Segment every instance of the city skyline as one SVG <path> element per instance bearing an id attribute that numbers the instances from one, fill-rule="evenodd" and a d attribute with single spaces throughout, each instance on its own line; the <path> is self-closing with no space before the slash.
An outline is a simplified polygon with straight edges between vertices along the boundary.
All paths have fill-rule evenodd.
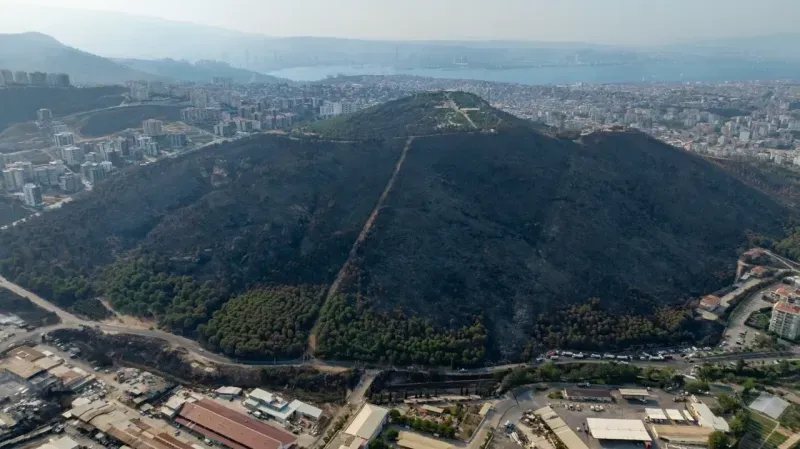
<path id="1" fill-rule="evenodd" d="M 175 26 L 195 24 L 251 34 L 280 37 L 303 36 L 387 40 L 506 40 L 585 43 L 621 46 L 655 46 L 709 40 L 770 35 L 795 32 L 794 26 L 800 16 L 800 4 L 786 0 L 764 0 L 754 7 L 750 2 L 711 0 L 702 2 L 655 0 L 644 2 L 629 0 L 610 0 L 602 2 L 571 0 L 555 3 L 540 1 L 504 0 L 500 2 L 441 0 L 435 3 L 412 0 L 403 3 L 381 4 L 364 0 L 348 0 L 334 4 L 320 0 L 285 3 L 267 3 L 250 0 L 233 0 L 224 4 L 207 0 L 145 0 L 134 2 L 123 0 L 37 0 L 25 3 L 12 0 L 0 20 L 0 32 L 38 31 L 69 39 L 83 24 L 74 22 L 73 14 L 111 12 L 173 22 Z"/>

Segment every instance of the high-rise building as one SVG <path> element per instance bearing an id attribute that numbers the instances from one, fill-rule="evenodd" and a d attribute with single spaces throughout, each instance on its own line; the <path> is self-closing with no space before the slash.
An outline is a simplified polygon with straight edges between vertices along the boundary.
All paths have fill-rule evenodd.
<path id="1" fill-rule="evenodd" d="M 83 185 L 80 179 L 79 175 L 71 172 L 67 172 L 62 175 L 59 180 L 59 187 L 67 193 L 73 193 L 81 190 Z"/>
<path id="2" fill-rule="evenodd" d="M 52 121 L 52 112 L 50 109 L 42 108 L 37 111 L 37 119 L 39 122 L 46 123 Z"/>
<path id="3" fill-rule="evenodd" d="M 67 165 L 78 165 L 84 163 L 84 153 L 83 149 L 75 146 L 71 146 L 62 149 L 62 158 Z"/>
<path id="4" fill-rule="evenodd" d="M 108 161 L 112 163 L 113 166 L 117 167 L 121 167 L 123 164 L 123 160 L 122 155 L 120 150 L 115 149 L 109 150 L 106 154 Z"/>
<path id="5" fill-rule="evenodd" d="M 66 172 L 66 168 L 62 160 L 57 160 L 49 162 L 48 168 L 48 184 L 51 186 L 59 186 L 61 176 Z"/>
<path id="6" fill-rule="evenodd" d="M 43 72 L 37 72 L 31 72 L 29 75 L 29 84 L 36 86 L 47 86 L 48 84 L 47 74 Z"/>
<path id="7" fill-rule="evenodd" d="M 35 182 L 41 185 L 50 185 L 49 172 L 49 166 L 41 166 L 34 169 L 35 177 Z"/>
<path id="8" fill-rule="evenodd" d="M 32 162 L 28 161 L 18 161 L 8 166 L 14 168 L 18 168 L 22 170 L 23 175 L 23 179 L 27 182 L 35 180 L 35 175 Z"/>
<path id="9" fill-rule="evenodd" d="M 16 71 L 14 74 L 14 82 L 17 84 L 22 84 L 26 85 L 29 84 L 29 80 L 28 73 L 24 71 Z"/>
<path id="10" fill-rule="evenodd" d="M 200 108 L 204 108 L 209 106 L 209 101 L 208 92 L 202 89 L 195 89 L 190 92 L 190 102 L 196 107 Z"/>
<path id="11" fill-rule="evenodd" d="M 93 184 L 106 178 L 106 173 L 104 169 L 99 164 L 91 162 L 86 162 L 81 165 L 81 173 L 84 179 L 90 183 Z"/>
<path id="12" fill-rule="evenodd" d="M 74 133 L 66 132 L 55 133 L 53 137 L 55 146 L 61 148 L 75 145 Z"/>
<path id="13" fill-rule="evenodd" d="M 343 114 L 343 104 L 339 102 L 327 102 L 320 107 L 320 116 L 324 118 L 329 118 L 337 116 Z"/>
<path id="14" fill-rule="evenodd" d="M 791 340 L 796 339 L 800 333 L 800 306 L 785 300 L 781 300 L 774 305 L 770 321 L 769 331 L 775 333 L 781 337 Z"/>
<path id="15" fill-rule="evenodd" d="M 146 135 L 151 136 L 159 136 L 163 134 L 163 125 L 162 121 L 154 119 L 149 119 L 144 121 L 143 121 L 142 125 L 143 131 Z"/>
<path id="16" fill-rule="evenodd" d="M 113 164 L 109 161 L 104 161 L 99 163 L 99 166 L 102 168 L 104 172 L 109 173 L 113 171 Z"/>
<path id="17" fill-rule="evenodd" d="M 91 151 L 93 152 L 86 153 L 85 156 L 85 160 L 88 162 L 92 162 L 99 163 L 103 161 L 103 159 L 101 155 L 97 152 Z"/>
<path id="18" fill-rule="evenodd" d="M 170 147 L 175 148 L 181 148 L 187 146 L 187 138 L 185 133 L 169 133 L 169 139 Z"/>
<path id="19" fill-rule="evenodd" d="M 28 183 L 23 186 L 24 200 L 26 205 L 34 207 L 38 206 L 42 204 L 42 192 L 41 187 L 32 183 Z"/>
<path id="20" fill-rule="evenodd" d="M 7 191 L 12 191 L 17 189 L 16 180 L 15 182 L 14 174 L 13 170 L 9 168 L 2 170 L 4 184 Z"/>
<path id="21" fill-rule="evenodd" d="M 149 100 L 150 96 L 149 88 L 145 85 L 135 84 L 130 87 L 130 93 L 131 97 L 134 101 L 138 101 L 140 102 Z"/>
<path id="22" fill-rule="evenodd" d="M 9 85 L 7 84 L 12 84 L 14 83 L 14 79 L 13 74 L 10 70 L 6 69 L 0 69 L 0 78 L 2 78 L 4 84 Z"/>

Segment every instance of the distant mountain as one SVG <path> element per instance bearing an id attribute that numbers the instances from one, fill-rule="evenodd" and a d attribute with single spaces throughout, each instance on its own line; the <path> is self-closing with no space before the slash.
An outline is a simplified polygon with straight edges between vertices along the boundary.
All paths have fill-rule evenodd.
<path id="1" fill-rule="evenodd" d="M 800 61 L 800 34 L 781 33 L 782 34 L 695 41 L 670 45 L 663 48 L 669 51 L 681 54 L 714 57 L 743 58 L 754 60 L 777 61 Z"/>
<path id="2" fill-rule="evenodd" d="M 45 32 L 73 45 L 103 56 L 121 58 L 154 59 L 218 60 L 263 73 L 289 67 L 331 65 L 388 65 L 412 68 L 423 67 L 453 66 L 455 59 L 465 60 L 475 65 L 503 65 L 507 66 L 559 62 L 572 62 L 578 56 L 583 62 L 638 59 L 637 52 L 629 49 L 585 43 L 563 43 L 520 41 L 399 41 L 312 37 L 277 37 L 236 31 L 209 26 L 110 12 L 27 6 L 26 23 L 28 29 Z"/>
<path id="3" fill-rule="evenodd" d="M 160 79 L 158 76 L 135 70 L 107 59 L 65 45 L 50 36 L 38 33 L 22 33 L 20 34 L 0 34 L 0 68 L 13 70 L 52 72 L 61 72 L 69 74 L 73 83 L 90 84 L 120 84 L 130 80 L 151 80 Z"/>
<path id="4" fill-rule="evenodd" d="M 231 77 L 235 83 L 247 83 L 251 82 L 264 83 L 274 83 L 287 82 L 287 80 L 245 69 L 233 67 L 223 62 L 204 60 L 193 63 L 184 60 L 164 59 L 155 60 L 133 59 L 115 59 L 118 63 L 138 71 L 145 72 L 175 80 L 195 82 L 209 82 L 215 77 Z"/>
<path id="5" fill-rule="evenodd" d="M 109 312 L 94 298 L 104 296 L 119 312 L 155 318 L 166 329 L 200 339 L 207 347 L 237 357 L 254 359 L 293 358 L 308 352 L 329 359 L 355 359 L 395 364 L 470 365 L 488 359 L 517 359 L 548 346 L 600 351 L 714 339 L 707 321 L 693 319 L 692 301 L 732 282 L 739 248 L 746 248 L 748 235 L 780 236 L 789 213 L 785 207 L 700 157 L 636 132 L 600 132 L 568 140 L 546 135 L 485 105 L 480 98 L 461 92 L 419 94 L 351 117 L 365 123 L 337 119 L 327 128 L 346 140 L 265 135 L 239 140 L 124 172 L 105 181 L 70 204 L 0 234 L 0 273 L 53 301 L 84 314 L 103 316 Z"/>

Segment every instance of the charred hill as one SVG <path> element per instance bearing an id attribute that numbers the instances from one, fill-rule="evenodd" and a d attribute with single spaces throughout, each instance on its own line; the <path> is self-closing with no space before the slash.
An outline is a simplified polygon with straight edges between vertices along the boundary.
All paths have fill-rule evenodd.
<path id="1" fill-rule="evenodd" d="M 748 233 L 779 237 L 788 213 L 784 207 L 705 160 L 636 132 L 598 132 L 573 141 L 541 134 L 529 123 L 495 110 L 468 93 L 432 93 L 401 100 L 317 126 L 318 137 L 295 139 L 266 135 L 243 139 L 183 157 L 129 170 L 102 183 L 75 202 L 0 234 L 0 271 L 8 277 L 77 312 L 102 316 L 104 310 L 94 298 L 103 294 L 118 311 L 154 318 L 166 329 L 198 338 L 210 348 L 239 358 L 293 358 L 309 351 L 326 358 L 455 365 L 477 363 L 484 359 L 517 358 L 538 347 L 555 346 L 605 350 L 637 344 L 661 344 L 703 339 L 710 332 L 694 320 L 686 302 L 731 281 L 738 250 L 746 246 Z"/>

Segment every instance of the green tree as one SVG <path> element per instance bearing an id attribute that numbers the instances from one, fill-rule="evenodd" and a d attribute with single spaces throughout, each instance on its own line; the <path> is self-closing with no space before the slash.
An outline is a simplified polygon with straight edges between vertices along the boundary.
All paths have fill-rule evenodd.
<path id="1" fill-rule="evenodd" d="M 708 449 L 729 449 L 731 446 L 731 441 L 729 437 L 724 433 L 720 431 L 714 431 L 709 435 L 708 442 Z"/>
<path id="2" fill-rule="evenodd" d="M 395 441 L 397 440 L 399 436 L 399 432 L 395 429 L 390 429 L 386 432 L 386 436 L 387 440 L 391 441 Z"/>

